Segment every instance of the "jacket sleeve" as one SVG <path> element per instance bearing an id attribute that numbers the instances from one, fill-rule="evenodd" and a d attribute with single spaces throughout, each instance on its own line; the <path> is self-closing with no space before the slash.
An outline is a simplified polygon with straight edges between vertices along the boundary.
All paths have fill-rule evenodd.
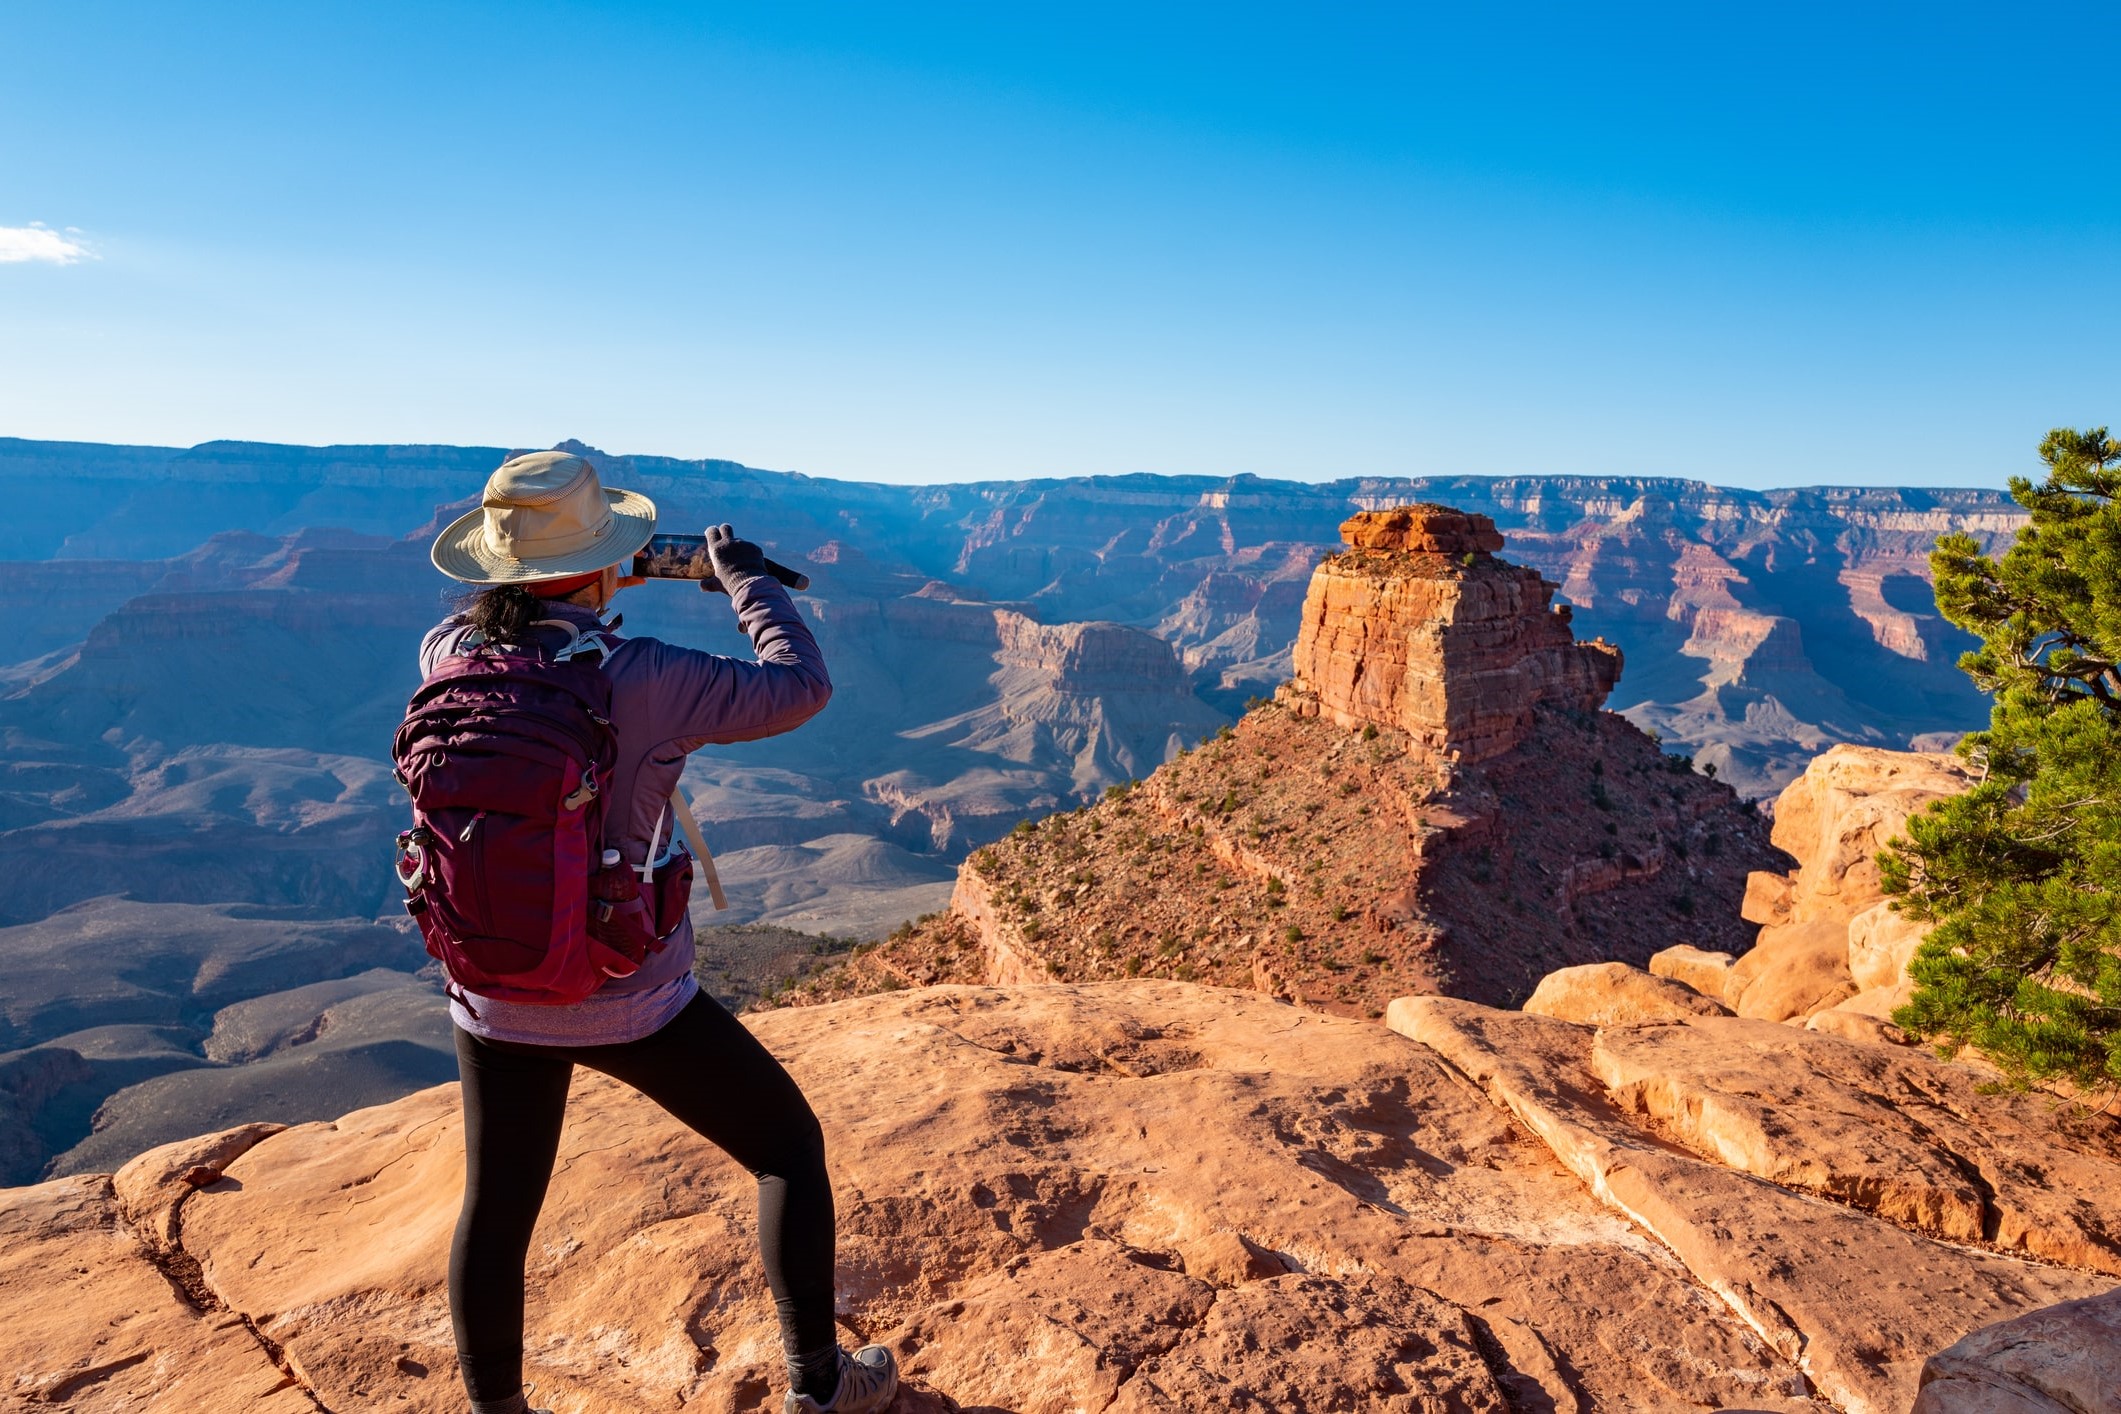
<path id="1" fill-rule="evenodd" d="M 756 662 L 663 643 L 659 645 L 655 691 L 660 734 L 687 752 L 703 744 L 752 740 L 792 730 L 819 712 L 831 698 L 832 686 L 818 645 L 784 587 L 767 575 L 744 579 L 730 594 L 741 627 L 754 644 Z"/>

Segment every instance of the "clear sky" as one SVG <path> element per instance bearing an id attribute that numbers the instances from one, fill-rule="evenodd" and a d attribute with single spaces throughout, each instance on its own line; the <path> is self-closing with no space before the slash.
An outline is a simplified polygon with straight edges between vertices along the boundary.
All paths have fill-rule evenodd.
<path id="1" fill-rule="evenodd" d="M 213 438 L 543 444 L 572 435 L 614 451 L 721 457 L 823 475 L 911 481 L 1137 471 L 1289 476 L 1553 471 L 1690 475 L 1750 486 L 1845 482 L 2001 484 L 2050 425 L 2121 422 L 2121 6 L 1797 4 L 1569 5 L 574 4 L 21 4 L 0 12 L 0 435 L 182 444 Z"/>

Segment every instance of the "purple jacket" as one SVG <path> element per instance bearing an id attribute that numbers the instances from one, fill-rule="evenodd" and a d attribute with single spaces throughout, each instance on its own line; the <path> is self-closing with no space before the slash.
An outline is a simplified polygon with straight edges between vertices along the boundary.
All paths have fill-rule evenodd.
<path id="1" fill-rule="evenodd" d="M 704 744 L 751 740 L 792 730 L 823 709 L 833 690 L 819 648 L 783 586 L 766 575 L 743 579 L 729 597 L 758 658 L 753 662 L 674 645 L 651 638 L 621 638 L 603 665 L 611 683 L 618 759 L 607 807 L 605 848 L 618 848 L 629 865 L 644 865 L 660 815 L 662 848 L 669 852 L 678 828 L 665 809 L 690 752 Z M 573 1006 L 525 1006 L 474 996 L 477 1015 L 452 1000 L 452 1016 L 457 1025 L 480 1037 L 516 1042 L 574 1046 L 624 1043 L 649 1035 L 668 1022 L 695 995 L 693 932 L 688 918 L 636 974 L 609 983 Z M 419 654 L 423 677 L 457 646 L 467 627 L 454 615 L 426 634 Z M 547 614 L 584 630 L 599 628 L 599 616 L 586 608 L 554 601 Z M 557 629 L 543 629 L 556 647 L 565 642 Z"/>

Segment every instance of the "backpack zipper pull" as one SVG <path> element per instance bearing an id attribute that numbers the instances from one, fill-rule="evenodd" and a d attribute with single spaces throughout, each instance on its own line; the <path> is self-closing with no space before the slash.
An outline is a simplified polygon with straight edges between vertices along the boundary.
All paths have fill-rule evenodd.
<path id="1" fill-rule="evenodd" d="M 467 843 L 481 820 L 483 820 L 488 812 L 482 809 L 475 813 L 471 819 L 457 837 L 459 843 Z"/>

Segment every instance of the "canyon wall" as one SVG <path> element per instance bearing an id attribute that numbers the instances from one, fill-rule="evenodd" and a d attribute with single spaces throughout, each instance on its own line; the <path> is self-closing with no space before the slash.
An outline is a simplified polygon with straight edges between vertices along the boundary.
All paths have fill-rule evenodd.
<path id="1" fill-rule="evenodd" d="M 1598 710 L 1620 668 L 1609 644 L 1577 642 L 1538 573 L 1495 557 L 1504 540 L 1487 519 L 1428 504 L 1358 514 L 1343 529 L 1351 549 L 1315 570 L 1295 651 L 1296 680 L 1224 731 L 1084 810 L 1057 812 L 973 853 L 959 873 L 949 910 L 792 994 L 811 1001 L 911 983 L 1169 977 L 1247 987 L 1342 1015 L 1378 1017 L 1392 996 L 1427 991 L 1502 1003 L 1523 1000 L 1541 976 L 1559 966 L 1614 959 L 1640 966 L 1669 946 L 1744 951 L 1753 929 L 1738 913 L 1748 874 L 1779 862 L 1760 816 L 1619 716 Z"/>

